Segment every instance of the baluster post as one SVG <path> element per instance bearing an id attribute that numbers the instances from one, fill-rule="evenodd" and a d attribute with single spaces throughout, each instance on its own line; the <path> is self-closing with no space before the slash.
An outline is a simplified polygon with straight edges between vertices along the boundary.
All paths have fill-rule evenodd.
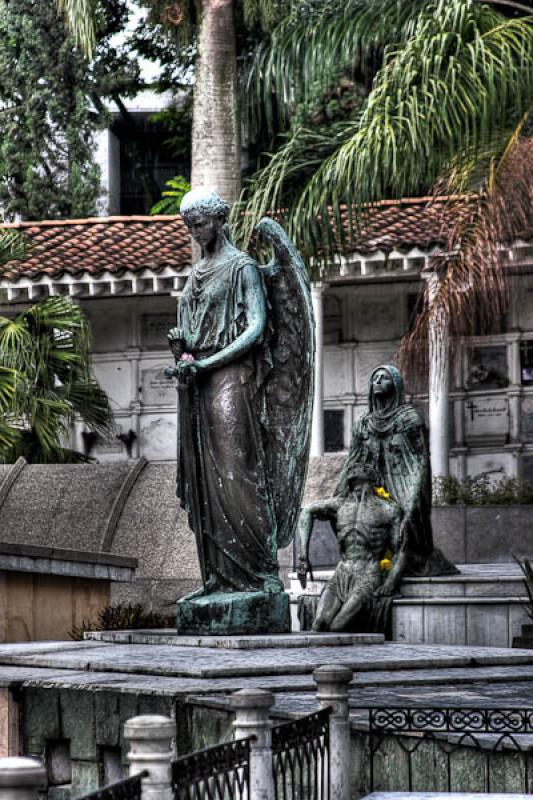
<path id="1" fill-rule="evenodd" d="M 24 757 L 7 757 L 0 759 L 0 797 L 4 800 L 36 800 L 39 796 L 39 790 L 46 786 L 46 770 L 42 763 L 36 759 Z"/>
<path id="2" fill-rule="evenodd" d="M 165 716 L 155 715 L 142 715 L 127 720 L 124 727 L 124 734 L 130 745 L 130 750 L 128 754 L 130 776 L 146 771 L 147 775 L 142 778 L 142 800 L 172 800 L 171 765 L 173 758 L 173 742 L 176 732 L 175 721 Z"/>
<path id="3" fill-rule="evenodd" d="M 313 677 L 317 687 L 317 699 L 321 709 L 331 707 L 330 724 L 329 769 L 330 775 L 330 800 L 350 800 L 351 792 L 351 741 L 348 700 L 348 688 L 353 676 L 353 671 L 347 667 L 331 665 L 325 665 L 314 670 Z"/>
<path id="4" fill-rule="evenodd" d="M 268 691 L 243 689 L 232 694 L 231 704 L 235 713 L 234 730 L 234 738 L 239 739 L 254 736 L 255 740 L 250 743 L 250 778 L 248 800 L 274 800 L 274 784 L 272 762 L 272 746 L 271 723 L 269 717 L 269 713 L 274 701 L 274 695 Z"/>

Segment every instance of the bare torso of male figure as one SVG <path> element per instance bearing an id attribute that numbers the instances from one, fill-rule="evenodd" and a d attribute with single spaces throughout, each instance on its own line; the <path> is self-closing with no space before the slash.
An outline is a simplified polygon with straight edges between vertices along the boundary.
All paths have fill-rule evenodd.
<path id="1" fill-rule="evenodd" d="M 302 561 L 301 571 L 308 569 L 307 554 L 313 518 L 327 518 L 332 523 L 339 543 L 341 559 L 332 578 L 322 592 L 313 624 L 313 630 L 343 631 L 356 625 L 356 617 L 366 607 L 370 608 L 374 598 L 393 593 L 402 573 L 405 560 L 402 553 L 400 528 L 402 513 L 396 503 L 375 495 L 370 485 L 359 479 L 346 497 L 335 496 L 311 505 L 303 510 L 300 523 Z M 382 562 L 389 553 L 391 557 L 385 560 L 389 570 L 382 567 Z"/>

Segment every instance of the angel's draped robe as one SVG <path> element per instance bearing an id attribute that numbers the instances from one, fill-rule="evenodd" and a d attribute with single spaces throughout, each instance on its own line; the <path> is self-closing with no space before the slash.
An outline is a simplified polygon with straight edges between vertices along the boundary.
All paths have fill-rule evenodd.
<path id="1" fill-rule="evenodd" d="M 276 524 L 266 473 L 260 420 L 261 404 L 261 344 L 226 365 L 197 374 L 191 388 L 189 418 L 178 413 L 178 477 L 177 492 L 199 544 L 198 549 L 209 591 L 280 591 L 283 585 L 277 576 Z M 207 269 L 196 264 L 185 286 L 180 309 L 180 323 L 187 350 L 199 361 L 229 346 L 246 328 L 253 310 L 245 286 L 256 283 L 263 289 L 257 265 L 245 254 L 235 250 L 229 259 L 220 259 Z M 183 446 L 183 426 L 192 426 L 193 452 Z M 198 493 L 200 520 L 191 513 L 193 491 Z M 192 457 L 196 460 L 197 481 L 193 487 L 190 480 Z"/>

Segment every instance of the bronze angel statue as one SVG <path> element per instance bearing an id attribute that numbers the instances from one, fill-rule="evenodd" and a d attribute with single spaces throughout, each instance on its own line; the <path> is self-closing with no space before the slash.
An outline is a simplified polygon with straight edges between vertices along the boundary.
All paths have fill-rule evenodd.
<path id="1" fill-rule="evenodd" d="M 201 257 L 194 266 L 182 294 L 177 327 L 168 334 L 177 365 L 170 371 L 178 380 L 178 472 L 177 493 L 196 538 L 203 587 L 178 602 L 178 632 L 224 633 L 288 631 L 289 627 L 288 598 L 278 575 L 277 550 L 291 542 L 298 518 L 307 467 L 312 407 L 314 359 L 314 328 L 309 284 L 304 263 L 278 223 L 265 217 L 256 230 L 274 248 L 271 262 L 262 268 L 230 242 L 227 225 L 229 206 L 214 191 L 195 190 L 183 197 L 180 212 L 201 252 Z"/>

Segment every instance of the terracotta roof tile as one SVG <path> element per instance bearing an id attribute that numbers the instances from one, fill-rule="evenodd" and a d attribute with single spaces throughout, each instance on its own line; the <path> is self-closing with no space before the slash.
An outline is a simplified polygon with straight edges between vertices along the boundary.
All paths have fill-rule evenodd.
<path id="1" fill-rule="evenodd" d="M 33 247 L 25 261 L 12 260 L 0 268 L 0 279 L 15 281 L 21 277 L 37 279 L 44 274 L 56 279 L 65 273 L 76 277 L 86 272 L 96 277 L 107 271 L 119 276 L 125 273 L 137 273 L 148 268 L 157 273 L 167 268 L 180 273 L 190 265 L 191 255 L 189 237 L 186 227 L 179 216 L 132 216 L 55 221 L 29 222 L 4 225 L 4 229 L 16 229 L 26 233 Z M 444 243 L 451 222 L 448 198 L 431 198 L 425 197 L 384 201 L 369 208 L 363 217 L 360 229 L 351 239 L 348 250 L 366 255 L 379 251 L 390 253 L 393 249 L 404 253 L 416 247 L 424 251 Z M 524 230 L 520 238 L 527 240 L 533 239 L 533 220 L 528 230 Z M 343 209 L 341 216 L 345 231 L 349 229 L 347 209 Z"/>
<path id="2" fill-rule="evenodd" d="M 423 197 L 383 201 L 364 210 L 359 229 L 351 239 L 347 250 L 367 255 L 380 251 L 388 254 L 393 250 L 406 252 L 416 247 L 424 251 L 446 243 L 451 224 L 452 211 L 447 197 Z M 533 239 L 533 219 L 527 230 L 522 231 L 519 237 L 525 240 Z M 346 208 L 342 213 L 344 230 L 349 231 L 348 214 Z"/>
<path id="3" fill-rule="evenodd" d="M 180 216 L 134 216 L 17 223 L 3 225 L 3 229 L 18 230 L 27 236 L 32 246 L 26 260 L 13 260 L 0 267 L 0 278 L 15 281 L 21 277 L 36 279 L 44 275 L 57 278 L 64 274 L 76 276 L 86 272 L 96 277 L 108 272 L 118 275 L 140 272 L 148 268 L 157 273 L 167 268 L 180 272 L 189 266 L 191 257 L 189 234 Z"/>

